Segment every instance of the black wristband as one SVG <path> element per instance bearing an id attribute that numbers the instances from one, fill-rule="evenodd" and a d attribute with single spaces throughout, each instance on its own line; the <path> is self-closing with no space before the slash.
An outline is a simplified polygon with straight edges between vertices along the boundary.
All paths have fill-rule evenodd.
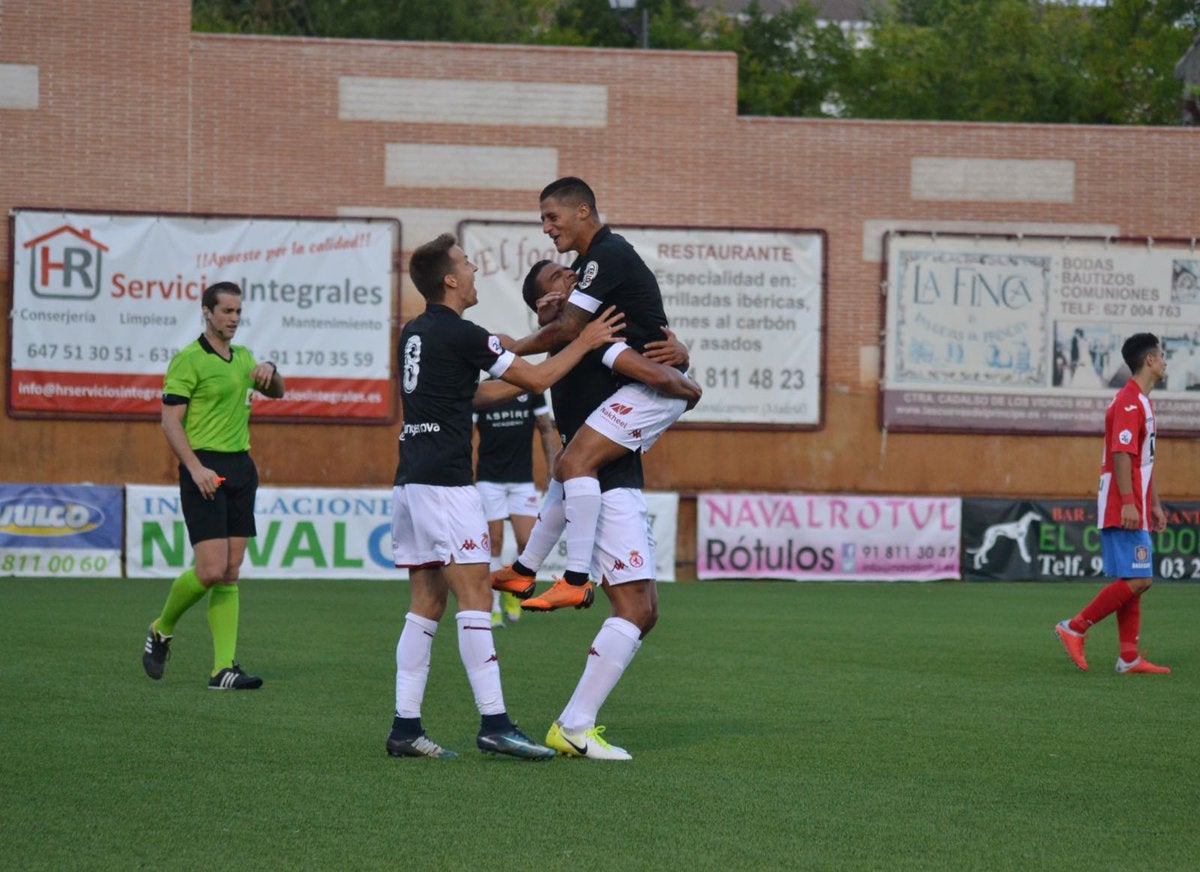
<path id="1" fill-rule="evenodd" d="M 273 369 L 273 373 L 272 378 L 278 371 L 278 367 L 274 361 L 265 361 L 270 365 L 271 365 Z"/>

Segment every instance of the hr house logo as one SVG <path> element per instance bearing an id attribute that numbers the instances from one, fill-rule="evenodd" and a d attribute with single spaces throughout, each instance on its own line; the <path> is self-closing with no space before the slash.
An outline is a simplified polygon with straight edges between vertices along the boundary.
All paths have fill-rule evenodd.
<path id="1" fill-rule="evenodd" d="M 79 229 L 65 224 L 25 243 L 23 247 L 30 251 L 29 276 L 30 290 L 37 297 L 57 299 L 93 299 L 99 296 L 103 253 L 109 251 L 108 247 L 92 238 L 90 229 Z"/>

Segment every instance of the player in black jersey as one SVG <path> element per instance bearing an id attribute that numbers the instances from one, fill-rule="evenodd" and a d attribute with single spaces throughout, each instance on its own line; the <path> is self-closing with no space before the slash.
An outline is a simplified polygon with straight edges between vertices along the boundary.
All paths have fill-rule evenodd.
<path id="1" fill-rule="evenodd" d="M 611 613 L 590 645 L 584 671 L 569 702 L 547 733 L 546 744 L 563 755 L 612 760 L 630 760 L 632 755 L 604 739 L 605 727 L 596 725 L 597 714 L 659 616 L 655 574 L 655 545 L 642 489 L 644 484 L 640 452 L 627 452 L 600 468 L 598 480 L 602 494 L 592 565 L 588 566 L 611 601 Z M 594 351 L 555 386 L 551 393 L 558 427 L 568 448 L 593 408 L 611 392 L 613 374 Z M 517 563 L 492 576 L 506 578 L 532 576 L 554 546 L 566 523 L 561 482 L 552 481 L 530 540 Z M 543 324 L 555 316 L 576 280 L 570 269 L 545 261 L 534 266 L 525 282 L 525 299 Z M 682 375 L 676 370 L 627 349 L 615 361 L 621 375 L 659 383 L 666 391 Z M 549 591 L 524 603 L 523 608 L 548 609 L 562 607 L 565 598 L 583 591 L 592 596 L 591 583 L 580 588 L 557 579 Z M 647 353 L 670 364 L 687 364 L 686 349 L 668 333 L 668 340 L 651 343 Z M 590 597 L 575 607 L 590 604 Z"/>
<path id="2" fill-rule="evenodd" d="M 545 459 L 546 469 L 550 471 L 560 446 L 545 395 L 523 392 L 513 398 L 497 404 L 475 404 L 475 422 L 478 437 L 475 485 L 481 495 L 490 538 L 490 571 L 501 569 L 504 542 L 505 519 L 511 523 L 518 554 L 524 549 L 537 516 L 540 499 L 533 469 L 531 442 L 536 431 Z M 515 623 L 521 616 L 520 601 L 513 593 L 494 590 L 491 617 L 492 628 L 503 628 L 506 620 Z"/>
<path id="3" fill-rule="evenodd" d="M 529 391 L 542 392 L 576 365 L 587 351 L 613 341 L 613 332 L 621 328 L 620 317 L 609 311 L 561 353 L 535 366 L 502 349 L 499 339 L 461 316 L 478 301 L 474 279 L 476 269 L 451 234 L 445 234 L 413 251 L 409 268 L 413 282 L 426 301 L 426 311 L 404 325 L 399 350 L 403 420 L 393 494 L 392 544 L 395 565 L 410 569 L 410 606 L 397 647 L 396 714 L 385 746 L 392 756 L 456 757 L 426 736 L 419 715 L 429 672 L 432 641 L 452 590 L 456 599 L 459 649 L 482 721 L 476 744 L 484 751 L 536 759 L 553 756 L 553 751 L 530 740 L 508 719 L 489 617 L 490 594 L 487 565 L 488 535 L 478 491 L 474 488 L 471 464 L 472 403 L 481 370 Z"/>
<path id="4" fill-rule="evenodd" d="M 582 179 L 566 176 L 548 185 L 540 195 L 542 227 L 560 252 L 574 251 L 578 255 L 572 267 L 578 281 L 557 317 L 534 333 L 510 345 L 515 353 L 526 354 L 551 350 L 571 340 L 605 305 L 617 305 L 625 318 L 624 344 L 612 346 L 604 356 L 609 365 L 627 348 L 641 353 L 649 342 L 660 341 L 667 326 L 661 292 L 654 274 L 628 242 L 600 221 L 593 191 Z M 669 426 L 701 398 L 698 384 L 686 399 L 622 375 L 618 366 L 614 389 L 594 406 L 575 439 L 560 458 L 558 473 L 565 492 L 568 561 L 565 581 L 586 587 L 601 500 L 597 472 L 603 465 L 629 452 L 646 452 Z"/>

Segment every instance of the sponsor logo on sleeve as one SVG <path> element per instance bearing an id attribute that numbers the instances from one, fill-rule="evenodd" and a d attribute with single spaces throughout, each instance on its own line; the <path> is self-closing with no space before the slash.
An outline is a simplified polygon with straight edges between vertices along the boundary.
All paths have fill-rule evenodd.
<path id="1" fill-rule="evenodd" d="M 586 290 L 597 276 L 599 268 L 597 261 L 591 261 L 586 266 L 576 286 L 577 290 Z"/>
<path id="2" fill-rule="evenodd" d="M 1132 443 L 1133 435 L 1129 429 L 1124 429 L 1118 433 L 1118 441 L 1123 445 L 1128 445 Z"/>

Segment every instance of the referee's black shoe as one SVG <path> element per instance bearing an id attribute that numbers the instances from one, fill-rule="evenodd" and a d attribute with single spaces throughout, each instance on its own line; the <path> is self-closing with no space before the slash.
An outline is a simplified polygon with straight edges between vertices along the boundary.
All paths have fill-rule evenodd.
<path id="1" fill-rule="evenodd" d="M 142 661 L 145 672 L 151 679 L 160 680 L 164 673 L 166 662 L 170 655 L 169 646 L 173 637 L 160 634 L 151 623 L 144 646 Z"/>
<path id="2" fill-rule="evenodd" d="M 220 690 L 226 690 L 257 689 L 261 687 L 263 682 L 261 677 L 250 675 L 244 672 L 236 661 L 232 666 L 221 669 L 216 675 L 212 676 L 209 682 L 209 689 Z"/>

